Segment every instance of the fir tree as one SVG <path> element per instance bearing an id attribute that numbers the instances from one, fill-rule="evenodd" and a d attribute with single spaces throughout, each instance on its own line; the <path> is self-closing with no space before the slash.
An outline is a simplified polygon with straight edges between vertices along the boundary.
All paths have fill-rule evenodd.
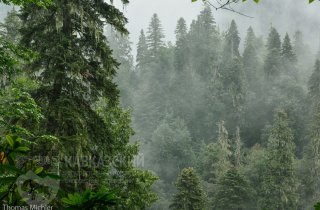
<path id="1" fill-rule="evenodd" d="M 272 127 L 268 141 L 267 157 L 266 162 L 266 172 L 263 179 L 263 197 L 260 203 L 262 209 L 278 210 L 297 209 L 297 204 L 298 200 L 297 193 L 297 181 L 294 168 L 294 164 L 295 154 L 294 155 L 295 147 L 293 133 L 288 124 L 288 117 L 284 110 L 280 109 L 275 114 L 274 123 Z"/>
<path id="2" fill-rule="evenodd" d="M 259 74 L 261 70 L 258 54 L 258 47 L 257 38 L 254 33 L 252 27 L 248 27 L 247 34 L 245 39 L 245 43 L 242 62 L 243 62 L 243 66 L 245 71 L 245 75 L 248 82 L 249 87 L 251 91 L 256 91 L 259 86 L 258 81 L 259 83 Z"/>
<path id="3" fill-rule="evenodd" d="M 180 18 L 178 21 L 175 32 L 176 36 L 175 58 L 175 70 L 179 72 L 183 71 L 187 65 L 188 57 L 189 56 L 188 49 L 187 29 L 186 22 L 183 18 Z"/>
<path id="4" fill-rule="evenodd" d="M 311 209 L 315 203 L 319 201 L 320 191 L 320 104 L 318 104 L 313 111 L 314 115 L 309 130 L 310 132 L 308 136 L 309 142 L 305 149 L 303 158 L 302 163 L 302 174 L 301 179 L 303 190 L 303 194 L 304 200 L 305 209 Z"/>
<path id="5" fill-rule="evenodd" d="M 216 24 L 210 7 L 206 6 L 200 13 L 196 21 L 193 21 L 190 27 L 189 37 L 190 47 L 192 50 L 191 55 L 191 60 L 193 69 L 201 76 L 204 81 L 209 82 L 214 72 L 214 67 L 218 66 L 218 62 L 220 47 L 221 44 L 219 34 L 217 30 Z"/>
<path id="6" fill-rule="evenodd" d="M 109 173 L 111 162 L 123 156 L 130 160 L 137 152 L 129 143 L 129 138 L 132 133 L 126 126 L 122 127 L 121 122 L 112 121 L 111 126 L 108 120 L 112 120 L 112 117 L 122 114 L 122 111 L 119 107 L 118 92 L 116 85 L 113 81 L 116 71 L 119 65 L 112 56 L 112 52 L 103 33 L 103 27 L 108 23 L 121 33 L 127 34 L 125 27 L 127 20 L 120 11 L 111 4 L 101 1 L 64 1 L 54 0 L 52 5 L 44 8 L 29 4 L 21 8 L 21 17 L 23 22 L 22 35 L 22 43 L 39 54 L 30 67 L 31 71 L 29 75 L 39 80 L 39 89 L 34 93 L 37 103 L 41 105 L 46 119 L 41 129 L 45 130 L 48 134 L 58 136 L 60 140 L 59 155 L 77 157 L 77 165 L 70 168 L 78 174 L 69 174 L 66 166 L 60 168 L 60 175 L 66 178 L 65 180 L 72 179 L 73 183 L 61 182 L 61 188 L 69 191 L 74 190 L 81 191 L 90 187 L 94 189 L 100 187 L 101 183 L 112 178 Z M 143 192 L 149 194 L 150 185 L 146 182 L 153 183 L 153 178 L 142 175 L 150 173 L 134 169 L 131 161 L 120 170 L 135 177 L 133 185 L 141 181 L 144 186 L 139 185 L 146 190 Z M 88 157 L 97 156 L 109 161 L 107 165 L 99 164 L 92 170 L 94 166 L 83 167 L 78 159 L 84 156 Z M 120 190 L 132 195 L 142 192 L 140 188 L 127 186 Z M 103 114 L 98 113 L 95 107 L 102 99 L 107 104 Z M 148 204 L 147 200 L 141 199 L 138 208 L 144 208 Z M 129 208 L 127 199 L 123 198 L 122 208 Z M 117 136 L 117 131 L 119 127 L 123 128 L 121 136 Z M 45 156 L 48 151 L 40 149 Z M 107 176 L 101 176 L 102 172 L 106 172 Z M 106 121 L 103 116 L 109 116 Z M 125 5 L 128 1 L 122 0 Z M 82 180 L 88 180 L 85 184 Z"/>
<path id="7" fill-rule="evenodd" d="M 230 145 L 228 136 L 228 132 L 225 127 L 223 121 L 218 124 L 218 139 L 217 143 L 212 143 L 206 146 L 205 150 L 203 152 L 203 156 L 199 165 L 199 169 L 204 180 L 210 183 L 216 184 L 221 177 L 226 173 L 231 166 L 230 160 L 232 153 L 230 150 Z"/>
<path id="8" fill-rule="evenodd" d="M 164 47 L 164 40 L 163 42 L 164 35 L 162 29 L 161 23 L 159 19 L 157 14 L 154 14 L 151 19 L 148 29 L 146 40 L 147 40 L 147 45 L 149 50 L 149 54 L 151 58 L 155 59 L 158 55 L 161 48 Z"/>
<path id="9" fill-rule="evenodd" d="M 318 103 L 319 105 L 320 97 L 320 64 L 320 60 L 316 60 L 315 67 L 314 65 L 314 70 L 309 80 L 308 86 L 309 88 L 309 95 L 312 101 L 312 103 L 316 106 Z"/>
<path id="10" fill-rule="evenodd" d="M 233 167 L 231 167 L 222 178 L 218 181 L 218 186 L 214 200 L 214 209 L 221 210 L 244 210 L 248 209 L 246 205 L 250 198 L 249 185 L 247 181 L 243 175 L 239 172 L 237 168 Z"/>
<path id="11" fill-rule="evenodd" d="M 148 47 L 145 35 L 143 30 L 141 30 L 140 33 L 139 40 L 137 46 L 137 54 L 136 58 L 137 66 L 138 68 L 142 68 L 147 62 L 148 54 Z"/>
<path id="12" fill-rule="evenodd" d="M 234 20 L 232 20 L 231 24 L 225 36 L 224 52 L 223 59 L 223 60 L 227 61 L 227 60 L 240 57 L 239 48 L 240 40 L 239 33 L 237 27 L 237 26 Z"/>
<path id="13" fill-rule="evenodd" d="M 133 71 L 134 69 L 133 58 L 131 46 L 132 43 L 129 40 L 129 35 L 123 35 L 119 33 L 110 27 L 107 27 L 106 34 L 108 41 L 113 52 L 113 56 L 120 65 L 116 76 L 114 80 L 118 86 L 120 93 L 120 101 L 122 106 L 127 107 L 134 105 L 131 97 L 129 97 L 133 94 L 133 90 L 135 90 L 137 81 L 135 72 Z"/>
<path id="14" fill-rule="evenodd" d="M 264 67 L 264 71 L 267 78 L 273 78 L 278 75 L 280 74 L 281 64 L 281 59 L 280 61 L 281 53 L 281 45 L 280 36 L 276 29 L 272 27 L 271 28 L 267 42 L 267 55 L 265 59 Z"/>
<path id="15" fill-rule="evenodd" d="M 20 40 L 21 36 L 19 31 L 22 25 L 21 26 L 21 21 L 18 15 L 18 11 L 14 8 L 12 10 L 8 12 L 6 18 L 5 18 L 3 23 L 0 23 L 0 36 L 4 37 L 7 40 L 13 43 L 17 44 Z"/>
<path id="16" fill-rule="evenodd" d="M 283 59 L 287 62 L 289 61 L 290 62 L 295 62 L 296 60 L 296 56 L 293 49 L 289 35 L 286 33 L 282 46 L 282 50 L 281 54 Z"/>
<path id="17" fill-rule="evenodd" d="M 193 168 L 187 168 L 183 169 L 177 180 L 176 184 L 178 192 L 174 195 L 173 202 L 170 206 L 170 209 L 179 210 L 202 210 L 206 208 L 206 196 L 201 186 L 200 180 Z"/>

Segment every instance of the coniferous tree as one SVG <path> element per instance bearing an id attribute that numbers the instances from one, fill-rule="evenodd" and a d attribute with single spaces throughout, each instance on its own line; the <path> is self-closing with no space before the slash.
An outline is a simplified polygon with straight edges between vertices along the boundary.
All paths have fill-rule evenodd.
<path id="1" fill-rule="evenodd" d="M 109 116 L 108 120 L 117 114 L 122 113 L 121 109 L 115 114 L 112 110 L 119 108 L 118 91 L 113 80 L 118 64 L 112 56 L 112 52 L 103 33 L 103 28 L 106 23 L 110 24 L 121 33 L 126 34 L 125 24 L 127 20 L 120 11 L 111 4 L 102 1 L 86 2 L 54 0 L 52 5 L 45 8 L 41 8 L 32 4 L 25 5 L 22 9 L 21 17 L 23 21 L 22 36 L 22 43 L 39 54 L 30 67 L 30 76 L 35 77 L 39 82 L 39 87 L 34 94 L 38 104 L 42 106 L 46 120 L 42 127 L 47 133 L 59 137 L 60 145 L 59 156 L 68 156 L 77 157 L 76 166 L 70 167 L 78 174 L 69 174 L 66 166 L 60 169 L 60 175 L 65 177 L 66 181 L 61 183 L 61 188 L 68 191 L 76 190 L 81 191 L 89 187 L 95 189 L 101 186 L 101 179 L 111 181 L 113 177 L 108 175 L 111 163 L 120 156 L 125 156 L 131 160 L 137 150 L 133 150 L 129 144 L 129 139 L 127 135 L 119 137 L 114 129 L 119 129 L 113 125 L 121 126 L 119 122 L 112 122 L 113 127 L 108 126 L 108 121 L 96 111 L 95 106 L 103 98 L 107 103 L 104 115 Z M 127 195 L 145 189 L 144 193 L 149 194 L 150 185 L 145 183 L 153 180 L 146 176 L 142 178 L 142 173 L 149 173 L 140 170 L 134 171 L 132 161 L 120 170 L 136 175 L 134 183 L 140 181 L 146 186 L 134 187 L 124 186 Z M 82 166 L 79 159 L 84 156 L 89 157 L 94 155 L 109 161 L 107 165 L 97 164 L 96 168 Z M 142 199 L 139 205 L 143 209 L 148 204 L 147 200 Z M 129 208 L 123 198 L 122 208 Z M 131 136 L 131 131 L 126 130 L 122 132 Z M 40 153 L 45 155 L 48 151 L 40 149 Z M 106 176 L 101 177 L 102 172 L 106 172 Z M 67 179 L 72 179 L 71 184 Z M 123 0 L 123 4 L 129 1 Z"/>
<path id="2" fill-rule="evenodd" d="M 200 161 L 199 167 L 199 171 L 201 171 L 201 175 L 205 181 L 211 183 L 216 184 L 221 177 L 226 173 L 231 166 L 230 160 L 232 153 L 230 149 L 230 142 L 227 129 L 226 129 L 223 121 L 218 124 L 218 140 L 216 143 L 212 143 L 206 146 L 205 150 L 203 151 L 203 155 Z"/>
<path id="3" fill-rule="evenodd" d="M 271 27 L 267 42 L 267 54 L 265 59 L 264 68 L 265 76 L 268 78 L 274 78 L 278 75 L 280 74 L 281 62 L 280 58 L 281 56 L 281 45 L 280 36 L 276 29 L 272 27 Z"/>
<path id="4" fill-rule="evenodd" d="M 293 49 L 289 35 L 286 33 L 282 46 L 281 57 L 282 55 L 282 60 L 283 72 L 290 76 L 291 76 L 297 79 L 297 68 L 296 63 L 297 65 L 297 59 Z"/>
<path id="5" fill-rule="evenodd" d="M 200 180 L 198 176 L 193 168 L 186 168 L 181 171 L 181 173 L 178 178 L 176 184 L 178 192 L 174 195 L 173 202 L 170 206 L 170 209 L 177 210 L 201 210 L 206 209 L 206 196 L 201 186 Z"/>
<path id="6" fill-rule="evenodd" d="M 150 144 L 150 160 L 151 161 L 147 162 L 154 171 L 158 174 L 160 178 L 168 183 L 173 183 L 179 173 L 181 169 L 192 166 L 193 162 L 194 156 L 192 149 L 192 142 L 191 138 L 190 133 L 183 120 L 174 118 L 168 115 L 158 126 L 154 132 L 152 136 L 152 141 Z"/>
<path id="7" fill-rule="evenodd" d="M 253 27 L 249 27 L 247 31 L 247 33 L 245 41 L 245 46 L 243 54 L 243 59 L 242 59 L 246 77 L 247 80 L 251 91 L 255 91 L 258 86 L 259 78 L 260 62 L 259 64 L 258 52 L 257 39 L 252 28 Z"/>
<path id="8" fill-rule="evenodd" d="M 236 23 L 233 19 L 231 22 L 231 24 L 225 36 L 225 39 L 223 59 L 224 61 L 228 61 L 229 59 L 238 58 L 240 57 L 239 49 L 240 39 L 239 34 Z"/>
<path id="9" fill-rule="evenodd" d="M 136 76 L 134 70 L 133 58 L 131 46 L 132 43 L 129 40 L 129 36 L 121 34 L 114 30 L 110 27 L 107 27 L 106 34 L 107 39 L 113 52 L 113 56 L 120 65 L 116 76 L 114 80 L 118 86 L 120 93 L 120 101 L 122 106 L 127 107 L 131 106 L 132 108 L 133 103 L 131 95 L 133 95 L 137 85 Z"/>
<path id="10" fill-rule="evenodd" d="M 296 56 L 294 52 L 293 47 L 292 47 L 290 38 L 287 32 L 286 34 L 282 45 L 282 49 L 281 53 L 282 57 L 285 61 L 294 62 L 296 61 Z"/>
<path id="11" fill-rule="evenodd" d="M 140 33 L 139 40 L 137 46 L 137 54 L 136 58 L 137 66 L 138 68 L 142 68 L 147 62 L 148 54 L 148 47 L 146 38 L 143 30 L 141 30 Z"/>
<path id="12" fill-rule="evenodd" d="M 297 209 L 297 204 L 298 200 L 297 193 L 297 181 L 295 171 L 294 169 L 295 149 L 294 139 L 292 131 L 288 124 L 288 117 L 284 110 L 278 109 L 275 115 L 274 123 L 272 127 L 268 141 L 266 164 L 266 171 L 263 180 L 263 197 L 260 201 L 260 205 L 262 209 L 278 210 Z"/>
<path id="13" fill-rule="evenodd" d="M 214 200 L 214 209 L 221 210 L 229 209 L 232 210 L 244 210 L 248 209 L 247 204 L 250 198 L 249 185 L 247 181 L 243 175 L 239 171 L 236 167 L 231 167 L 226 173 L 219 181 L 216 193 Z"/>
<path id="14" fill-rule="evenodd" d="M 304 199 L 302 203 L 306 206 L 303 207 L 306 209 L 311 209 L 315 203 L 319 201 L 320 191 L 320 131 L 320 105 L 318 104 L 313 111 L 313 117 L 309 131 L 310 131 L 309 136 L 308 134 L 309 142 L 304 151 L 304 156 L 302 160 L 302 172 L 301 181 L 303 189 L 303 193 L 302 195 Z"/>
<path id="15" fill-rule="evenodd" d="M 316 105 L 319 103 L 320 99 L 320 64 L 320 60 L 316 60 L 313 73 L 312 74 L 309 80 L 308 86 L 309 88 L 309 95 L 311 99 L 313 104 Z"/>
<path id="16" fill-rule="evenodd" d="M 161 23 L 159 19 L 157 14 L 154 14 L 152 17 L 148 28 L 146 40 L 147 40 L 147 44 L 149 52 L 149 56 L 153 59 L 157 58 L 158 55 L 161 48 L 164 47 L 164 40 L 163 42 L 164 35 L 162 29 Z"/>
<path id="17" fill-rule="evenodd" d="M 182 18 L 181 17 L 178 21 L 175 32 L 176 36 L 175 56 L 175 70 L 178 72 L 180 72 L 184 70 L 188 63 L 188 55 L 189 57 L 188 48 L 187 29 L 186 21 Z"/>
<path id="18" fill-rule="evenodd" d="M 196 20 L 191 23 L 189 35 L 190 48 L 193 49 L 191 53 L 191 58 L 192 66 L 197 73 L 201 76 L 204 81 L 208 82 L 212 76 L 214 72 L 214 67 L 218 65 L 218 58 L 219 58 L 218 54 L 220 50 L 220 42 L 219 33 L 217 30 L 216 24 L 210 7 L 206 6 L 200 13 Z"/>
<path id="19" fill-rule="evenodd" d="M 5 18 L 3 23 L 0 23 L 0 36 L 4 37 L 9 41 L 16 44 L 20 41 L 21 36 L 19 31 L 21 27 L 21 21 L 18 15 L 18 11 L 14 8 L 12 10 L 8 12 L 6 18 Z"/>

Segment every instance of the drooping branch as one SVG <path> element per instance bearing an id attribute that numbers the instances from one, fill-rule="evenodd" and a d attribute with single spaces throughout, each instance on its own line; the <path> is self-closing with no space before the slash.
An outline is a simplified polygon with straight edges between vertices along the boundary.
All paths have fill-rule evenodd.
<path id="1" fill-rule="evenodd" d="M 233 12 L 245 17 L 249 18 L 253 18 L 253 17 L 240 12 L 234 9 L 232 6 L 233 5 L 239 2 L 239 0 L 216 0 L 212 1 L 208 0 L 205 0 L 204 3 L 212 7 L 216 10 L 225 10 Z"/>

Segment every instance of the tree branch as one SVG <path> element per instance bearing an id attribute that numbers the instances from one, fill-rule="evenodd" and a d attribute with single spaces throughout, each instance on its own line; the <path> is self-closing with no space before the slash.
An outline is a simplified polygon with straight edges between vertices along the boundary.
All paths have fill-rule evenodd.
<path id="1" fill-rule="evenodd" d="M 205 1 L 206 4 L 214 8 L 216 11 L 221 9 L 224 10 L 230 11 L 238 14 L 245 17 L 250 18 L 254 18 L 254 17 L 247 15 L 236 10 L 231 7 L 231 6 L 233 3 L 237 3 L 239 1 L 237 0 L 228 0 L 222 3 L 221 1 L 223 0 L 214 0 L 220 5 L 216 5 L 214 4 L 210 1 Z"/>

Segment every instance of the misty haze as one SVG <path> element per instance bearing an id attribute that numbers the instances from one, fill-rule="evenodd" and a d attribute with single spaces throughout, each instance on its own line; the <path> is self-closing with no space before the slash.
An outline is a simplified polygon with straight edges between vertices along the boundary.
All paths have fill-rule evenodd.
<path id="1" fill-rule="evenodd" d="M 0 209 L 20 209 L 169 210 L 320 210 L 320 1 L 235 0 L 161 0 L 118 1 L 60 0 L 0 0 Z"/>

